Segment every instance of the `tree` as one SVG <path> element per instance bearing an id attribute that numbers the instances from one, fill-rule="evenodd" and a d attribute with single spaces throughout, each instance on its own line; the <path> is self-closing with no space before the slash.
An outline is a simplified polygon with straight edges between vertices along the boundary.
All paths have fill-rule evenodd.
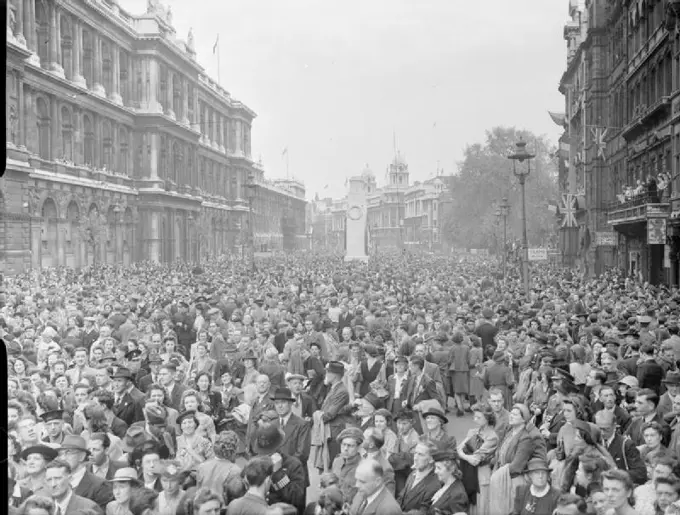
<path id="1" fill-rule="evenodd" d="M 507 224 L 508 241 L 521 240 L 522 222 L 521 190 L 518 179 L 513 175 L 513 162 L 507 157 L 516 151 L 515 144 L 520 138 L 527 142 L 527 150 L 537 157 L 531 160 L 531 173 L 526 181 L 527 232 L 530 245 L 542 245 L 554 230 L 554 216 L 547 208 L 548 201 L 557 195 L 557 168 L 551 157 L 555 149 L 544 137 L 537 137 L 529 132 L 505 127 L 496 127 L 486 132 L 486 142 L 469 145 L 466 149 L 463 161 L 459 163 L 459 172 L 451 177 L 448 185 L 451 201 L 441 222 L 443 238 L 459 248 L 493 248 L 495 238 L 501 237 L 502 225 L 497 224 L 495 213 L 502 198 L 507 196 L 510 206 Z M 526 161 L 516 166 L 527 167 Z"/>
<path id="2" fill-rule="evenodd" d="M 93 209 L 86 215 L 80 217 L 78 226 L 81 241 L 86 245 L 93 256 L 93 263 L 96 264 L 98 251 L 101 244 L 105 244 L 108 238 L 109 232 L 109 227 L 105 216 Z"/>

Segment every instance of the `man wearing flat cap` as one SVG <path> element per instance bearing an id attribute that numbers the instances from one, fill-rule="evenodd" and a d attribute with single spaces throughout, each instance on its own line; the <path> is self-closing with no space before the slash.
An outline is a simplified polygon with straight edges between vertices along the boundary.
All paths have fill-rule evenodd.
<path id="1" fill-rule="evenodd" d="M 319 411 L 323 413 L 321 417 L 323 421 L 330 429 L 330 439 L 328 443 L 329 460 L 332 462 L 340 451 L 340 442 L 337 441 L 337 437 L 346 426 L 354 424 L 350 413 L 351 409 L 349 393 L 343 383 L 343 379 L 345 372 L 344 363 L 337 361 L 332 361 L 327 364 L 325 381 L 328 386 L 328 392 Z"/>
<path id="2" fill-rule="evenodd" d="M 355 476 L 356 470 L 361 460 L 360 450 L 364 439 L 362 431 L 356 427 L 348 427 L 339 433 L 336 439 L 340 446 L 340 454 L 333 459 L 331 470 L 335 473 L 339 480 L 338 485 L 342 492 L 345 499 L 353 499 L 357 491 Z"/>

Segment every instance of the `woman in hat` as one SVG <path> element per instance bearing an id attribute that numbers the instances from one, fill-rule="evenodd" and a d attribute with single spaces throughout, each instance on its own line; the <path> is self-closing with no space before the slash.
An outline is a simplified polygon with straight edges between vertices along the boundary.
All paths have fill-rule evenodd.
<path id="1" fill-rule="evenodd" d="M 455 436 L 449 435 L 444 426 L 448 423 L 448 419 L 443 411 L 437 407 L 432 407 L 422 415 L 424 422 L 424 431 L 423 435 L 436 445 L 438 449 L 450 451 L 457 453 L 457 444 Z"/>
<path id="2" fill-rule="evenodd" d="M 243 390 L 247 386 L 251 384 L 255 386 L 257 382 L 257 378 L 260 374 L 257 368 L 257 357 L 252 349 L 248 349 L 250 350 L 244 354 L 242 359 L 243 363 L 245 369 L 243 378 L 240 386 Z"/>
<path id="3" fill-rule="evenodd" d="M 57 457 L 58 451 L 54 448 L 40 444 L 28 447 L 22 451 L 21 456 L 25 463 L 25 477 L 17 482 L 20 487 L 28 489 L 35 495 L 42 495 L 50 497 L 50 490 L 46 480 L 46 465 Z"/>
<path id="4" fill-rule="evenodd" d="M 404 409 L 397 413 L 395 420 L 397 428 L 397 444 L 396 451 L 389 458 L 390 463 L 395 471 L 395 491 L 398 492 L 402 491 L 412 467 L 413 461 L 413 455 L 415 448 L 419 442 L 420 436 L 414 428 L 414 413 L 410 410 Z"/>
<path id="5" fill-rule="evenodd" d="M 495 454 L 498 444 L 498 436 L 495 431 L 496 417 L 492 409 L 487 405 L 477 404 L 472 407 L 473 413 L 473 419 L 477 427 L 469 430 L 467 436 L 458 447 L 458 454 L 461 461 L 461 470 L 463 474 L 463 482 L 471 504 L 476 507 L 475 515 L 490 515 L 489 510 L 490 495 L 489 484 L 491 473 L 491 460 Z"/>
<path id="6" fill-rule="evenodd" d="M 494 493 L 491 499 L 490 513 L 509 513 L 513 505 L 517 486 L 524 484 L 523 473 L 529 460 L 536 457 L 546 460 L 547 453 L 545 440 L 534 424 L 530 422 L 531 416 L 529 408 L 522 404 L 515 404 L 510 411 L 508 419 L 508 430 L 496 453 L 494 469 L 490 479 L 490 491 Z"/>
<path id="7" fill-rule="evenodd" d="M 198 433 L 199 422 L 195 411 L 186 411 L 177 417 L 177 422 L 182 434 L 177 437 L 177 451 L 176 455 L 184 471 L 195 470 L 198 465 L 213 457 L 213 451 L 211 441 Z"/>
<path id="8" fill-rule="evenodd" d="M 456 453 L 449 451 L 440 451 L 433 453 L 434 467 L 434 471 L 438 479 L 442 485 L 440 489 L 435 492 L 431 499 L 426 511 L 427 515 L 451 514 L 468 513 L 469 505 L 469 500 L 461 480 L 462 476 L 456 457 Z"/>
<path id="9" fill-rule="evenodd" d="M 529 480 L 529 484 L 518 486 L 515 493 L 511 515 L 527 515 L 552 514 L 556 506 L 561 493 L 559 489 L 551 487 L 549 482 L 550 474 L 550 470 L 545 460 L 539 458 L 535 458 L 526 463 L 525 473 Z"/>
<path id="10" fill-rule="evenodd" d="M 111 480 L 114 500 L 110 501 L 106 507 L 106 515 L 132 515 L 129 507 L 133 489 L 137 488 L 141 485 L 138 479 L 137 472 L 134 468 L 125 467 L 117 470 L 114 476 Z"/>

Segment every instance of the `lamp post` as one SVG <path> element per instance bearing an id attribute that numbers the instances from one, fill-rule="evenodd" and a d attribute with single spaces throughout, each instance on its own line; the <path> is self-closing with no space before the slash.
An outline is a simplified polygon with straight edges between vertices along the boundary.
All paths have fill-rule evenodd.
<path id="1" fill-rule="evenodd" d="M 498 208 L 494 213 L 495 220 L 495 224 L 496 228 L 499 228 L 502 215 L 500 208 Z M 494 235 L 496 243 L 496 249 L 498 253 L 499 251 L 499 262 L 501 257 L 501 255 L 500 246 L 498 242 L 499 238 L 498 237 L 497 230 L 494 230 Z"/>
<path id="2" fill-rule="evenodd" d="M 536 156 L 526 151 L 526 142 L 520 139 L 516 144 L 516 152 L 508 157 L 513 161 L 513 174 L 518 178 L 521 187 L 522 201 L 522 226 L 523 230 L 522 237 L 522 275 L 525 293 L 528 299 L 529 293 L 529 283 L 528 246 L 526 212 L 525 187 L 525 182 L 530 173 L 530 160 Z M 521 165 L 525 160 L 527 163 L 526 171 Z M 519 161 L 519 167 L 517 164 Z"/>
<path id="3" fill-rule="evenodd" d="M 250 245 L 250 249 L 252 257 L 252 270 L 256 272 L 255 259 L 255 249 L 254 232 L 253 209 L 253 202 L 256 192 L 256 187 L 255 178 L 252 171 L 248 173 L 247 184 L 247 193 L 249 208 L 249 232 L 248 236 Z"/>
<path id="4" fill-rule="evenodd" d="M 509 212 L 509 205 L 507 197 L 504 197 L 500 205 L 501 215 L 503 219 L 503 243 L 502 262 L 503 280 L 506 276 L 507 252 L 507 219 Z"/>

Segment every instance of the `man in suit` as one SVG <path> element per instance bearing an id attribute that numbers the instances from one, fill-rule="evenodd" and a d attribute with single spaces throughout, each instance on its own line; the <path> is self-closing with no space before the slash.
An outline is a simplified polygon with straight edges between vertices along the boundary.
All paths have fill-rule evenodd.
<path id="1" fill-rule="evenodd" d="M 341 311 L 338 320 L 337 334 L 339 339 L 341 338 L 343 329 L 346 327 L 351 327 L 351 323 L 353 319 L 353 315 L 349 312 L 348 307 L 345 303 L 340 305 Z"/>
<path id="2" fill-rule="evenodd" d="M 422 506 L 428 504 L 434 494 L 438 491 L 441 486 L 434 471 L 434 463 L 433 456 L 437 449 L 436 445 L 430 442 L 426 443 L 419 443 L 416 447 L 414 453 L 414 463 L 413 470 L 407 479 L 406 484 L 398 499 L 402 511 L 407 512 L 413 510 L 417 510 Z"/>
<path id="3" fill-rule="evenodd" d="M 338 436 L 347 425 L 353 425 L 354 421 L 350 413 L 351 408 L 349 394 L 343 382 L 345 372 L 344 363 L 337 361 L 330 361 L 326 368 L 326 377 L 325 382 L 329 387 L 327 393 L 320 410 L 323 412 L 322 419 L 325 425 L 330 428 L 330 439 L 328 443 L 329 460 L 331 464 L 340 451 L 340 444 L 337 440 Z"/>
<path id="4" fill-rule="evenodd" d="M 614 414 L 610 411 L 602 410 L 595 414 L 594 420 L 602 435 L 602 442 L 614 460 L 618 468 L 627 472 L 635 484 L 640 485 L 644 484 L 647 480 L 647 472 L 645 464 L 640 455 L 638 448 L 629 437 L 621 435 L 617 430 Z"/>
<path id="5" fill-rule="evenodd" d="M 302 375 L 298 374 L 286 374 L 286 383 L 295 401 L 292 407 L 292 412 L 301 418 L 307 421 L 311 421 L 313 414 L 317 409 L 316 403 L 310 395 L 303 391 L 303 385 L 306 378 Z"/>
<path id="6" fill-rule="evenodd" d="M 160 383 L 165 389 L 167 395 L 166 400 L 168 406 L 180 412 L 184 411 L 180 405 L 182 396 L 185 390 L 185 387 L 175 381 L 177 369 L 176 365 L 170 363 L 162 365 L 159 369 L 159 375 Z"/>
<path id="7" fill-rule="evenodd" d="M 442 401 L 446 401 L 446 396 L 444 390 L 444 385 L 439 366 L 426 360 L 427 352 L 427 348 L 425 344 L 417 344 L 414 349 L 414 354 L 423 358 L 424 362 L 424 373 L 436 382 L 438 394 Z M 445 408 L 445 404 L 441 405 Z"/>
<path id="8" fill-rule="evenodd" d="M 269 411 L 275 411 L 275 407 L 270 392 L 271 384 L 268 376 L 261 374 L 256 378 L 257 397 L 252 406 L 248 423 L 246 435 L 246 441 L 249 452 L 250 450 L 250 445 L 257 428 L 257 423 L 263 413 Z"/>
<path id="9" fill-rule="evenodd" d="M 87 443 L 87 448 L 90 454 L 90 460 L 86 467 L 88 471 L 101 479 L 109 480 L 113 478 L 117 470 L 129 466 L 126 462 L 109 460 L 108 453 L 111 443 L 107 433 L 93 433 Z"/>
<path id="10" fill-rule="evenodd" d="M 295 399 L 288 388 L 277 388 L 272 398 L 277 413 L 279 418 L 277 424 L 284 432 L 285 436 L 280 448 L 283 453 L 292 456 L 298 457 L 304 465 L 306 482 L 305 487 L 309 486 L 309 480 L 306 467 L 309 457 L 311 438 L 311 424 L 292 412 L 292 407 L 295 401 Z"/>
<path id="11" fill-rule="evenodd" d="M 509 411 L 504 407 L 505 405 L 504 393 L 500 390 L 495 388 L 489 389 L 489 397 L 488 401 L 491 408 L 495 415 L 496 421 L 494 428 L 498 436 L 499 445 L 502 442 L 504 437 L 508 430 L 509 424 Z"/>
<path id="12" fill-rule="evenodd" d="M 661 415 L 657 412 L 657 408 L 659 401 L 659 397 L 655 390 L 648 389 L 642 389 L 638 391 L 635 401 L 635 417 L 631 420 L 624 434 L 630 437 L 634 444 L 638 446 L 645 444 L 643 436 L 643 429 L 645 425 L 652 422 L 656 422 L 660 424 L 663 430 L 662 439 L 663 444 L 667 445 L 670 438 L 670 429 Z"/>
<path id="13" fill-rule="evenodd" d="M 378 461 L 371 459 L 366 459 L 359 464 L 355 473 L 357 489 L 358 490 L 352 501 L 350 509 L 350 515 L 392 515 L 401 513 L 401 509 L 399 504 L 384 483 L 384 470 L 382 466 Z"/>
<path id="14" fill-rule="evenodd" d="M 661 397 L 656 411 L 663 417 L 672 411 L 673 400 L 680 392 L 680 372 L 673 371 L 669 371 L 663 381 L 666 390 Z"/>
<path id="15" fill-rule="evenodd" d="M 611 411 L 614 415 L 617 426 L 620 432 L 624 432 L 630 422 L 631 417 L 627 410 L 622 408 L 616 404 L 616 395 L 613 387 L 607 385 L 601 388 L 599 394 L 599 401 L 593 403 L 593 410 L 594 412 L 602 410 Z"/>
<path id="16" fill-rule="evenodd" d="M 109 391 L 100 389 L 95 391 L 92 395 L 93 400 L 97 402 L 104 411 L 104 415 L 111 431 L 114 435 L 121 439 L 125 436 L 128 426 L 124 421 L 114 415 L 113 410 L 115 399 L 114 394 Z M 85 410 L 87 413 L 87 406 Z"/>
<path id="17" fill-rule="evenodd" d="M 104 515 L 105 511 L 96 502 L 85 497 L 79 495 L 71 488 L 71 478 L 72 470 L 69 464 L 65 461 L 61 459 L 56 459 L 48 464 L 46 470 L 46 481 L 50 490 L 51 497 L 55 504 L 55 515 L 67 515 L 94 510 L 96 513 Z"/>
<path id="18" fill-rule="evenodd" d="M 110 483 L 88 471 L 87 466 L 87 459 L 89 452 L 84 438 L 74 435 L 70 435 L 65 438 L 63 443 L 59 449 L 59 459 L 67 463 L 71 470 L 70 477 L 70 482 L 75 494 L 85 498 L 92 500 L 101 507 L 102 511 L 105 511 L 107 505 L 113 498 L 112 488 Z"/>
<path id="19" fill-rule="evenodd" d="M 74 360 L 75 366 L 72 368 L 66 371 L 66 375 L 69 379 L 71 385 L 79 384 L 84 377 L 95 377 L 95 369 L 87 365 L 88 355 L 88 350 L 81 347 L 74 350 Z"/>
<path id="20" fill-rule="evenodd" d="M 400 412 L 403 408 L 403 401 L 407 399 L 408 373 L 408 359 L 404 356 L 397 356 L 394 361 L 394 374 L 390 375 L 387 380 L 387 387 L 388 395 L 386 408 L 394 415 Z"/>
<path id="21" fill-rule="evenodd" d="M 83 342 L 83 346 L 88 349 L 90 349 L 92 345 L 99 337 L 99 331 L 96 326 L 94 317 L 85 317 L 84 319 Z"/>
<path id="22" fill-rule="evenodd" d="M 141 400 L 134 400 L 132 391 L 135 390 L 143 396 L 134 386 L 132 379 L 132 373 L 129 369 L 121 367 L 117 371 L 112 377 L 113 381 L 114 401 L 113 410 L 113 414 L 129 426 L 136 422 L 144 419 L 143 414 L 143 406 Z"/>
<path id="23" fill-rule="evenodd" d="M 424 372 L 425 361 L 421 356 L 413 355 L 409 361 L 409 381 L 407 387 L 407 396 L 405 401 L 401 405 L 417 412 L 423 412 L 430 408 L 432 403 L 427 403 L 426 401 L 437 401 L 443 407 L 443 402 L 439 395 L 435 381 Z M 416 430 L 422 434 L 422 422 L 418 416 L 415 421 Z"/>
<path id="24" fill-rule="evenodd" d="M 665 373 L 662 367 L 658 363 L 655 358 L 653 345 L 649 344 L 641 345 L 640 351 L 640 355 L 642 363 L 638 366 L 637 373 L 637 377 L 640 389 L 652 389 L 658 396 L 660 393 L 661 382 Z"/>
<path id="25" fill-rule="evenodd" d="M 158 353 L 154 353 L 150 355 L 148 360 L 150 372 L 139 379 L 139 388 L 142 392 L 147 393 L 149 387 L 153 384 L 157 384 L 159 380 L 159 373 L 160 367 L 162 363 L 162 359 Z"/>

